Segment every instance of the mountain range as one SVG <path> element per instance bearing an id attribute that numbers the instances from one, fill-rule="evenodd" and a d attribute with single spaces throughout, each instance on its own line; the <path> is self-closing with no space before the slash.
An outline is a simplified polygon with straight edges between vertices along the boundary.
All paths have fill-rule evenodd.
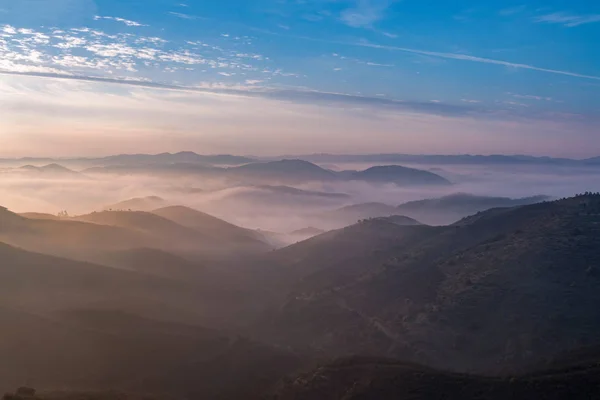
<path id="1" fill-rule="evenodd" d="M 374 183 L 395 183 L 401 185 L 446 185 L 451 184 L 448 180 L 432 172 L 396 165 L 372 167 L 362 171 L 342 171 L 338 172 L 325 169 L 307 161 L 296 159 L 285 159 L 276 161 L 262 162 L 256 162 L 228 168 L 189 163 L 162 163 L 126 165 L 120 164 L 114 164 L 86 169 L 81 172 L 89 175 L 100 174 L 113 174 L 128 175 L 132 174 L 185 175 L 204 175 L 208 177 L 226 179 L 232 182 L 241 182 L 259 185 L 281 185 L 303 183 L 317 181 L 362 181 Z"/>

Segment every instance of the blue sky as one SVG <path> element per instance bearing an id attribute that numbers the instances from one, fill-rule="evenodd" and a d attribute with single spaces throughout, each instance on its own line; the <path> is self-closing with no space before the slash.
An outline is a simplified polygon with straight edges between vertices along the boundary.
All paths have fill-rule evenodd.
<path id="1" fill-rule="evenodd" d="M 582 157 L 600 152 L 597 111 L 600 107 L 600 3 L 587 0 L 545 1 L 323 0 L 235 0 L 209 1 L 125 0 L 0 0 L 0 68 L 4 100 L 20 113 L 43 112 L 40 97 L 48 93 L 49 80 L 74 97 L 73 90 L 128 102 L 142 91 L 169 91 L 169 107 L 175 107 L 172 91 L 179 89 L 189 97 L 186 102 L 197 102 L 197 96 L 242 96 L 258 108 L 265 102 L 276 107 L 279 102 L 287 107 L 319 106 L 315 111 L 335 125 L 338 138 L 345 130 L 339 119 L 361 116 L 365 131 L 386 131 L 379 147 L 366 144 L 378 136 L 357 140 L 337 151 L 385 151 L 395 142 L 394 151 L 431 152 L 543 152 Z M 265 152 L 290 152 L 303 137 L 301 127 L 310 125 L 310 115 L 301 116 L 294 108 L 295 119 L 287 115 L 283 120 L 297 122 L 297 132 L 259 138 L 255 150 L 249 137 L 235 137 L 233 125 L 222 131 L 219 120 L 211 121 L 210 128 L 230 138 L 220 143 L 217 134 L 209 140 L 193 126 L 207 121 L 193 119 L 183 127 L 163 128 L 186 133 L 173 146 L 193 146 L 212 151 L 233 150 L 256 154 L 270 140 L 280 143 Z M 14 142 L 11 152 L 19 153 L 28 146 L 16 143 L 17 133 L 41 137 L 42 126 L 17 127 L 20 119 L 13 114 L 5 125 L 5 138 Z M 96 116 L 82 118 L 81 104 L 77 104 L 77 115 L 82 125 L 88 121 L 87 135 L 100 135 L 106 122 Z M 441 140 L 450 147 L 428 146 L 447 124 L 457 140 Z M 414 130 L 426 123 L 430 116 L 429 139 L 420 140 Z M 408 133 L 398 115 L 414 122 L 417 114 L 420 122 Z M 146 128 L 132 118 L 123 133 Z M 61 110 L 63 119 L 70 118 L 75 106 L 64 104 Z M 240 119 L 241 135 L 257 133 L 249 125 Z M 481 135 L 459 133 L 464 125 Z M 30 111 L 22 104 L 23 96 L 31 98 Z M 79 134 L 79 138 L 93 143 L 98 139 Z M 119 150 L 118 143 L 97 151 Z M 313 151 L 337 150 L 333 144 Z M 232 141 L 244 143 L 246 147 L 226 145 Z M 538 149 L 540 140 L 547 140 L 548 146 Z M 511 127 L 515 134 L 502 138 Z M 112 127 L 116 140 L 120 128 Z M 137 81 L 137 86 L 123 85 Z"/>

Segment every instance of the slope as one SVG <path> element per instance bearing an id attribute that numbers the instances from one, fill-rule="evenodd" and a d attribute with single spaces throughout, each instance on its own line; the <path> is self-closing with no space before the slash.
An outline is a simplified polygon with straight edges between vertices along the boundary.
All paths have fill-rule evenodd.
<path id="1" fill-rule="evenodd" d="M 314 217 L 322 222 L 320 223 L 330 226 L 337 227 L 337 228 L 353 224 L 360 220 L 365 219 L 382 217 L 386 217 L 399 214 L 400 212 L 396 207 L 382 203 L 373 202 L 371 203 L 364 203 L 351 205 L 318 214 Z M 420 223 L 413 219 L 406 217 L 406 225 L 415 225 Z"/>
<path id="2" fill-rule="evenodd" d="M 260 236 L 253 231 L 237 226 L 215 217 L 187 207 L 179 206 L 174 206 L 157 209 L 151 213 L 167 219 L 185 227 L 190 228 L 214 239 L 216 243 L 225 244 L 229 247 L 229 251 L 236 252 L 240 251 L 247 252 L 262 252 L 270 250 L 271 246 L 260 240 Z"/>
<path id="3" fill-rule="evenodd" d="M 483 211 L 494 208 L 505 207 L 512 207 L 531 204 L 549 200 L 548 196 L 535 196 L 517 199 L 502 197 L 479 196 L 463 193 L 456 193 L 444 197 L 407 202 L 397 207 L 396 214 L 406 215 L 428 224 L 437 225 L 444 225 L 453 223 L 464 217 Z"/>
<path id="4" fill-rule="evenodd" d="M 578 368 L 542 371 L 533 376 L 529 375 L 496 378 L 452 373 L 432 369 L 391 359 L 356 357 L 334 361 L 302 374 L 293 381 L 288 380 L 269 398 L 273 400 L 364 400 L 368 399 L 391 400 L 524 400 L 535 399 L 560 400 L 564 399 L 585 400 L 600 397 L 600 364 Z"/>
<path id="5" fill-rule="evenodd" d="M 363 353 L 401 356 L 444 368 L 463 370 L 492 371 L 515 368 L 519 365 L 550 357 L 580 346 L 598 344 L 597 331 L 600 327 L 600 315 L 592 308 L 600 299 L 600 277 L 596 265 L 600 260 L 600 196 L 581 196 L 576 198 L 508 209 L 494 209 L 464 220 L 454 226 L 434 228 L 433 234 L 406 247 L 393 248 L 382 257 L 365 257 L 355 269 L 364 272 L 347 278 L 343 275 L 317 279 L 317 283 L 302 286 L 302 293 L 293 292 L 274 318 L 273 330 L 286 338 L 289 343 L 320 349 L 331 354 Z M 297 269 L 312 267 L 311 261 L 303 265 L 301 259 Z"/>

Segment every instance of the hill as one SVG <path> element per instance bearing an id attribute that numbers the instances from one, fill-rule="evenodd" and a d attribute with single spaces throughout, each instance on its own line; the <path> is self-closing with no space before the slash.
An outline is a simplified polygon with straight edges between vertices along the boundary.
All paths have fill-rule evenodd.
<path id="1" fill-rule="evenodd" d="M 231 252 L 242 251 L 249 252 L 247 251 L 261 252 L 270 250 L 272 247 L 260 239 L 262 238 L 254 231 L 240 227 L 210 215 L 187 207 L 179 206 L 173 206 L 154 210 L 152 213 L 159 216 L 206 235 L 210 237 L 220 244 L 227 243 Z"/>
<path id="2" fill-rule="evenodd" d="M 296 283 L 296 291 L 312 290 L 314 285 L 318 287 L 326 287 L 330 285 L 342 285 L 347 281 L 369 271 L 372 266 L 384 261 L 392 250 L 397 250 L 416 242 L 429 235 L 430 231 L 436 229 L 425 226 L 402 226 L 384 218 L 375 220 L 366 220 L 357 224 L 341 229 L 327 232 L 309 239 L 278 250 L 268 255 L 267 259 L 285 279 Z"/>
<path id="3" fill-rule="evenodd" d="M 29 250 L 50 254 L 66 256 L 81 256 L 91 251 L 112 250 L 151 246 L 153 240 L 142 233 L 116 226 L 107 226 L 76 221 L 70 219 L 40 218 L 28 218 L 13 213 L 4 208 L 0 207 L 0 241 Z"/>
<path id="4" fill-rule="evenodd" d="M 445 225 L 453 223 L 464 217 L 493 208 L 506 207 L 511 207 L 532 204 L 550 199 L 546 196 L 537 196 L 515 199 L 504 197 L 479 196 L 463 193 L 457 193 L 439 198 L 429 199 L 407 202 L 397 207 L 396 214 L 406 215 L 428 224 L 435 225 Z"/>
<path id="5" fill-rule="evenodd" d="M 107 211 L 111 210 L 118 211 L 150 211 L 159 208 L 167 206 L 168 202 L 164 199 L 160 197 L 156 196 L 148 196 L 146 197 L 134 198 L 126 200 L 104 207 L 103 210 Z"/>
<path id="6" fill-rule="evenodd" d="M 137 393 L 169 393 L 171 398 L 186 398 L 257 399 L 284 374 L 293 372 L 301 363 L 293 354 L 241 338 L 231 337 L 212 330 L 196 326 L 153 320 L 121 312 L 77 309 L 52 318 L 41 317 L 18 311 L 0 308 L 0 325 L 3 329 L 3 338 L 0 352 L 3 362 L 1 367 L 0 388 L 6 392 L 27 382 L 37 388 L 68 388 L 72 390 L 107 390 Z"/>
<path id="7" fill-rule="evenodd" d="M 526 375 L 496 378 L 452 373 L 394 360 L 362 357 L 355 357 L 335 361 L 304 373 L 294 379 L 289 379 L 269 398 L 273 400 L 364 400 L 368 399 L 389 400 L 523 400 L 536 399 L 559 400 L 565 399 L 584 400 L 600 397 L 600 362 L 575 368 L 541 371 L 534 375 Z"/>
<path id="8" fill-rule="evenodd" d="M 47 178 L 56 178 L 54 179 L 63 178 L 85 178 L 82 174 L 55 163 L 42 166 L 25 165 L 19 168 L 15 168 L 10 172 L 25 174 L 32 177 Z"/>
<path id="9" fill-rule="evenodd" d="M 374 354 L 404 357 L 433 366 L 463 371 L 493 372 L 512 369 L 583 346 L 599 344 L 596 333 L 600 326 L 600 315 L 593 311 L 593 304 L 600 300 L 600 277 L 595 266 L 600 260 L 600 196 L 589 195 L 558 201 L 505 209 L 493 209 L 468 218 L 452 226 L 435 228 L 420 226 L 387 228 L 407 230 L 404 238 L 381 239 L 381 225 L 372 231 L 360 224 L 345 230 L 361 240 L 348 242 L 348 236 L 339 231 L 326 234 L 275 253 L 292 263 L 292 276 L 297 270 L 311 275 L 300 275 L 301 281 L 272 319 L 272 330 L 281 340 L 332 354 Z M 408 232 L 421 231 L 420 237 Z"/>
<path id="10" fill-rule="evenodd" d="M 232 167 L 227 170 L 227 176 L 246 180 L 250 179 L 253 180 L 271 182 L 300 182 L 333 180 L 337 176 L 331 171 L 329 171 L 309 162 L 301 160 L 290 160 L 284 159 L 284 160 L 261 163 L 252 163 L 237 167 Z"/>
<path id="11" fill-rule="evenodd" d="M 53 214 L 41 213 L 31 212 L 27 212 L 29 213 L 20 213 L 19 215 L 25 218 L 31 219 L 52 220 L 58 221 L 62 219 L 62 218 L 58 216 Z"/>
<path id="12" fill-rule="evenodd" d="M 390 165 L 386 166 L 377 166 L 369 168 L 363 171 L 347 171 L 340 173 L 354 180 L 358 180 L 377 183 L 394 183 L 398 185 L 447 185 L 451 184 L 448 180 L 432 172 L 395 165 Z"/>
<path id="13" fill-rule="evenodd" d="M 188 151 L 184 151 L 176 153 L 163 153 L 154 155 L 144 154 L 127 154 L 111 156 L 102 158 L 79 160 L 81 162 L 98 166 L 123 165 L 132 165 L 165 164 L 192 163 L 210 165 L 237 165 L 249 163 L 255 160 L 246 157 L 229 155 L 202 155 Z"/>
<path id="14" fill-rule="evenodd" d="M 242 165 L 228 167 L 214 166 L 210 164 L 184 161 L 180 161 L 170 163 L 162 162 L 109 163 L 85 169 L 83 172 L 87 174 L 149 175 L 162 176 L 200 176 L 213 179 L 224 179 L 233 184 L 283 186 L 312 182 L 351 181 L 362 181 L 374 183 L 394 183 L 400 185 L 445 185 L 450 184 L 446 179 L 432 172 L 395 165 L 370 168 L 364 171 L 348 171 L 334 172 L 307 161 L 296 159 L 283 159 L 283 160 L 264 162 L 253 162 Z"/>
<path id="15" fill-rule="evenodd" d="M 383 217 L 388 217 L 393 215 L 397 215 L 399 211 L 396 207 L 382 203 L 373 202 L 371 203 L 364 203 L 351 205 L 330 211 L 324 212 L 314 216 L 321 224 L 338 228 L 353 224 L 360 220 L 365 219 Z M 410 225 L 419 224 L 419 222 L 413 219 L 406 217 L 405 222 L 406 225 Z"/>

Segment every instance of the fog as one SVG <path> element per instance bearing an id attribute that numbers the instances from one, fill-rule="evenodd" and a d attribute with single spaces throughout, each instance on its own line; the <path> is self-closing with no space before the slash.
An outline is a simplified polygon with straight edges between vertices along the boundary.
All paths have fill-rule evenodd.
<path id="1" fill-rule="evenodd" d="M 394 206 L 410 201 L 439 197 L 455 193 L 518 198 L 539 195 L 565 197 L 600 187 L 600 168 L 564 166 L 491 165 L 406 165 L 406 166 L 431 171 L 453 182 L 448 186 L 380 184 L 343 180 L 322 182 L 316 181 L 281 185 L 279 181 L 268 185 L 229 181 L 211 176 L 166 176 L 144 173 L 129 175 L 82 173 L 74 177 L 28 175 L 6 168 L 0 176 L 0 196 L 3 206 L 16 213 L 34 212 L 56 214 L 65 209 L 71 216 L 99 211 L 125 200 L 158 195 L 166 205 L 184 205 L 213 215 L 244 227 L 285 233 L 319 223 L 310 219 L 315 214 L 353 204 L 379 202 Z M 327 164 L 321 166 L 333 170 L 361 170 L 378 164 Z"/>

